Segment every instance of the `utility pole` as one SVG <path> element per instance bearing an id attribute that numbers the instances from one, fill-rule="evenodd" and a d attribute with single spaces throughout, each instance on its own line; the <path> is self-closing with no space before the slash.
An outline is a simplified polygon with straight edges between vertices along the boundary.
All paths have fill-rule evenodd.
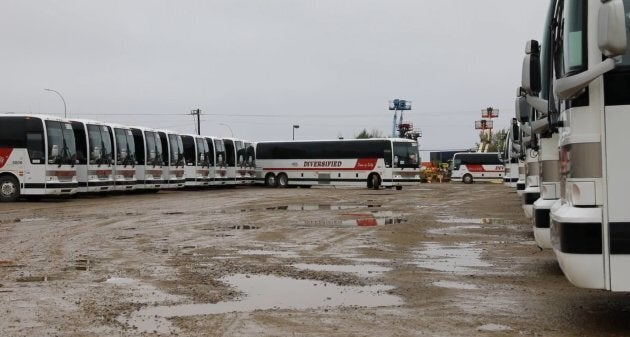
<path id="1" fill-rule="evenodd" d="M 190 115 L 196 115 L 197 121 L 197 131 L 198 135 L 201 135 L 200 128 L 200 120 L 201 110 L 199 109 L 195 109 L 191 111 Z"/>

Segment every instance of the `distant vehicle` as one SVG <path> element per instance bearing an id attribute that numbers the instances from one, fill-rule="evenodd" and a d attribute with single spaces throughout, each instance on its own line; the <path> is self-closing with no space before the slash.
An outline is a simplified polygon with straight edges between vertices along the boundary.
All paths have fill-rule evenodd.
<path id="1" fill-rule="evenodd" d="M 411 186 L 420 183 L 419 155 L 417 142 L 409 139 L 363 139 L 359 140 L 288 141 L 284 142 L 258 142 L 255 147 L 257 179 L 262 181 L 269 187 L 287 187 L 291 185 L 309 187 L 315 185 L 365 186 L 369 188 L 378 189 L 382 186 L 400 189 L 404 186 Z"/>
<path id="2" fill-rule="evenodd" d="M 131 191 L 135 189 L 137 182 L 135 166 L 136 166 L 136 162 L 135 153 L 136 155 L 135 145 L 132 132 L 130 128 L 126 126 L 109 124 L 112 128 L 114 136 L 114 160 L 113 160 L 114 189 L 118 191 Z"/>
<path id="3" fill-rule="evenodd" d="M 77 153 L 76 162 L 77 177 L 79 185 L 78 192 L 82 193 L 89 192 L 108 192 L 114 190 L 114 171 L 113 167 L 114 159 L 114 144 L 113 135 L 111 127 L 101 122 L 86 120 L 72 120 L 71 122 L 75 140 Z"/>
<path id="4" fill-rule="evenodd" d="M 196 135 L 182 135 L 185 165 L 185 185 L 190 187 L 209 186 L 211 182 L 210 172 L 211 158 L 210 147 L 206 138 Z"/>
<path id="5" fill-rule="evenodd" d="M 500 152 L 478 153 L 466 152 L 464 153 L 456 153 L 453 157 L 453 163 L 451 175 L 452 181 L 460 181 L 467 184 L 470 184 L 477 180 L 484 181 L 503 179 L 505 169 Z"/>
<path id="6" fill-rule="evenodd" d="M 184 167 L 184 158 L 182 138 L 179 134 L 169 131 L 158 131 L 161 146 L 164 183 L 164 188 L 182 188 L 185 186 Z"/>
<path id="7" fill-rule="evenodd" d="M 151 190 L 156 192 L 163 187 L 165 182 L 163 176 L 162 151 L 161 140 L 156 130 L 139 127 L 130 127 L 134 140 L 134 145 L 136 152 L 135 156 L 136 160 L 137 189 Z"/>
<path id="8" fill-rule="evenodd" d="M 76 151 L 74 135 L 71 124 L 68 120 L 45 116 L 5 114 L 0 116 L 0 201 L 14 201 L 23 196 L 68 195 L 76 193 L 78 186 L 76 174 Z"/>

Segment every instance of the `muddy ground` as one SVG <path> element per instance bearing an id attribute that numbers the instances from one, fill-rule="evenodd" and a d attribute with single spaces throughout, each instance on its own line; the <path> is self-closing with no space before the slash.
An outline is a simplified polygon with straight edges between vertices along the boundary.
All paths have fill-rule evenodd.
<path id="1" fill-rule="evenodd" d="M 228 336 L 618 336 L 630 335 L 630 299 L 629 295 L 574 288 L 565 279 L 551 252 L 536 248 L 530 224 L 524 216 L 516 192 L 500 184 L 425 184 L 400 191 L 384 190 L 316 188 L 308 189 L 268 189 L 259 187 L 189 191 L 171 191 L 140 195 L 101 196 L 0 204 L 0 336 L 134 336 L 141 335 Z"/>

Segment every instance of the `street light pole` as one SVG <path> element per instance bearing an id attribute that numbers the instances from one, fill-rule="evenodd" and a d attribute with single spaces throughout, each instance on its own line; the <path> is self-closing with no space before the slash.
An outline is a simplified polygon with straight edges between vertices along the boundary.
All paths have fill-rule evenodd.
<path id="1" fill-rule="evenodd" d="M 226 126 L 230 131 L 232 139 L 234 137 L 232 129 L 228 124 L 224 123 L 219 123 L 219 125 Z"/>
<path id="2" fill-rule="evenodd" d="M 52 89 L 46 88 L 43 90 L 53 92 L 55 93 L 61 98 L 64 105 L 64 118 L 68 117 L 67 116 L 67 108 L 65 100 L 61 94 L 57 91 Z"/>
<path id="3" fill-rule="evenodd" d="M 297 129 L 301 126 L 297 125 L 293 125 L 292 130 L 292 139 L 295 140 L 295 129 Z"/>

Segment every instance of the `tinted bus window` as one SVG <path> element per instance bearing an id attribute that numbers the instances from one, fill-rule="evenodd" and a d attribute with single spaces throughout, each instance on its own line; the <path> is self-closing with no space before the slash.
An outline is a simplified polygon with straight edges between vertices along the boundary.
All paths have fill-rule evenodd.
<path id="1" fill-rule="evenodd" d="M 196 165 L 196 157 L 195 142 L 193 137 L 189 136 L 182 136 L 182 140 L 184 152 L 185 163 L 189 166 Z"/>

